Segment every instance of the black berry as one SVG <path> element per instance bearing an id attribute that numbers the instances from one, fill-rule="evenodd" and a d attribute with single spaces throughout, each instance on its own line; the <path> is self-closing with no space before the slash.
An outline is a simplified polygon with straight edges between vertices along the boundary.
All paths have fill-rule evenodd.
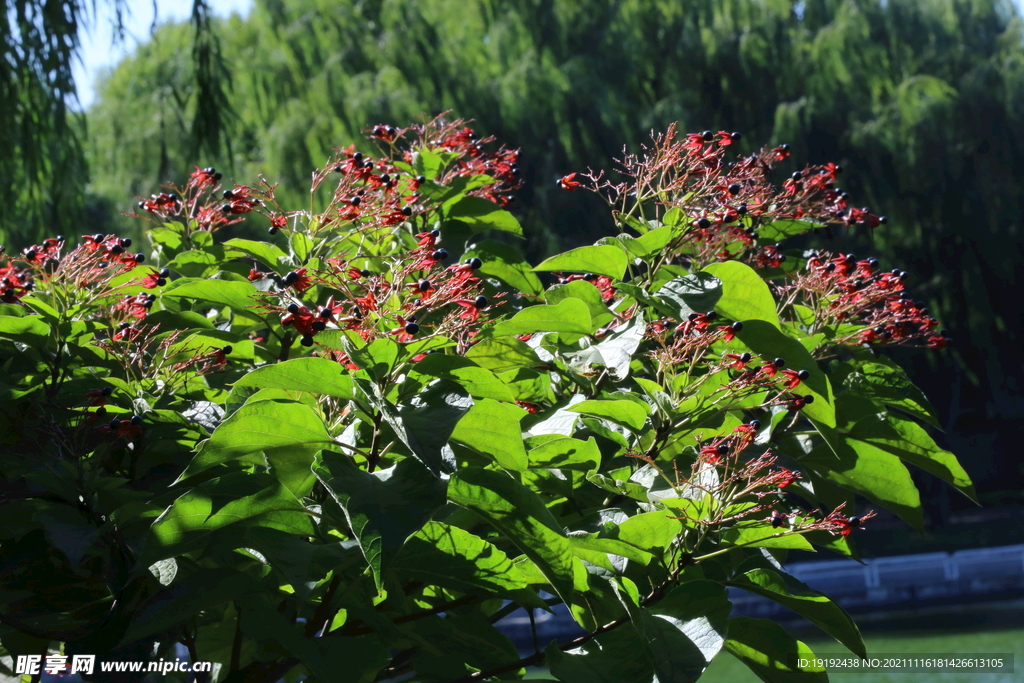
<path id="1" fill-rule="evenodd" d="M 478 309 L 483 309 L 488 305 L 488 301 L 487 297 L 483 295 L 480 295 L 476 297 L 474 304 Z"/>
<path id="2" fill-rule="evenodd" d="M 408 322 L 405 326 L 405 332 L 411 335 L 415 335 L 419 331 L 420 327 L 417 322 Z"/>
<path id="3" fill-rule="evenodd" d="M 305 347 L 309 347 L 313 345 L 314 341 L 312 336 L 308 335 L 303 335 L 300 340 L 300 344 Z"/>
<path id="4" fill-rule="evenodd" d="M 797 373 L 797 377 L 801 380 L 806 380 L 810 377 L 810 372 L 807 370 L 802 370 Z"/>

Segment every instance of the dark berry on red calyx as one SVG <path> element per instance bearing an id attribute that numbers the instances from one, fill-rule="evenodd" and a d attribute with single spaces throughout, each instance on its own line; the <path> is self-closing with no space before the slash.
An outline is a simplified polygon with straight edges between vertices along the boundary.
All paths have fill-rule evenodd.
<path id="1" fill-rule="evenodd" d="M 737 195 L 742 191 L 742 186 L 738 183 L 733 183 L 728 186 L 728 192 L 733 195 Z"/>
<path id="2" fill-rule="evenodd" d="M 486 296 L 480 295 L 476 297 L 474 304 L 476 308 L 481 309 L 485 308 L 488 304 L 488 300 Z"/>
<path id="3" fill-rule="evenodd" d="M 124 252 L 124 248 L 119 245 L 115 245 L 110 249 L 110 253 L 117 255 L 121 254 Z"/>
<path id="4" fill-rule="evenodd" d="M 760 429 L 761 425 L 761 421 L 755 419 L 748 422 L 748 425 L 755 429 L 755 430 Z"/>
<path id="5" fill-rule="evenodd" d="M 796 181 L 797 180 L 801 180 L 802 176 L 801 172 L 797 171 L 792 174 L 791 178 Z"/>
<path id="6" fill-rule="evenodd" d="M 710 311 L 705 314 L 705 319 L 708 321 L 713 321 L 713 320 L 717 319 L 718 315 L 716 311 Z"/>
<path id="7" fill-rule="evenodd" d="M 333 167 L 333 171 L 338 173 L 342 173 L 344 169 L 341 165 L 336 165 Z"/>
<path id="8" fill-rule="evenodd" d="M 801 380 L 806 380 L 810 377 L 810 372 L 807 370 L 802 370 L 797 373 L 797 377 Z"/>
<path id="9" fill-rule="evenodd" d="M 420 175 L 415 178 L 415 179 L 417 183 L 421 184 L 425 182 L 426 182 L 426 180 L 425 176 L 421 175 Z"/>
<path id="10" fill-rule="evenodd" d="M 356 207 L 358 207 L 361 203 L 361 198 L 358 196 L 354 196 L 350 201 L 351 206 Z"/>
<path id="11" fill-rule="evenodd" d="M 805 395 L 802 399 L 805 405 L 808 405 L 814 402 L 814 396 L 812 395 Z"/>
<path id="12" fill-rule="evenodd" d="M 101 391 L 104 396 L 109 396 L 111 395 L 113 390 L 112 387 L 106 386 L 108 387 L 104 387 Z"/>
<path id="13" fill-rule="evenodd" d="M 431 281 L 424 279 L 419 281 L 417 287 L 419 291 L 424 292 L 428 291 L 431 287 Z"/>
<path id="14" fill-rule="evenodd" d="M 34 260 L 37 254 L 37 253 L 34 249 L 30 249 L 25 252 L 26 259 L 30 260 Z"/>
<path id="15" fill-rule="evenodd" d="M 118 329 L 118 330 L 122 330 L 126 329 L 130 327 L 130 323 L 126 321 L 124 321 L 119 324 Z"/>
<path id="16" fill-rule="evenodd" d="M 221 353 L 224 355 L 228 355 L 232 353 L 233 352 L 233 348 L 231 345 L 227 345 L 221 349 Z"/>
<path id="17" fill-rule="evenodd" d="M 707 217 L 703 217 L 697 220 L 697 224 L 698 228 L 703 229 L 707 229 L 711 227 L 711 221 L 706 218 Z"/>
<path id="18" fill-rule="evenodd" d="M 115 429 L 115 430 L 120 428 L 122 421 L 119 419 L 114 418 L 109 424 L 110 429 Z"/>
<path id="19" fill-rule="evenodd" d="M 701 135 L 702 139 L 706 142 L 711 142 L 714 138 L 712 131 L 706 129 Z"/>
<path id="20" fill-rule="evenodd" d="M 742 134 L 738 132 L 732 132 L 730 135 L 730 139 L 734 142 L 738 141 L 742 138 Z"/>
<path id="21" fill-rule="evenodd" d="M 746 352 L 740 355 L 740 361 L 744 363 L 746 363 L 750 361 L 752 356 L 749 352 Z"/>
<path id="22" fill-rule="evenodd" d="M 160 276 L 164 278 L 170 277 L 171 273 L 169 269 L 167 268 L 163 268 L 159 273 Z"/>
<path id="23" fill-rule="evenodd" d="M 278 231 L 278 227 L 271 226 L 267 231 L 269 235 L 276 235 Z"/>
<path id="24" fill-rule="evenodd" d="M 861 518 L 854 516 L 850 516 L 846 521 L 848 525 L 852 528 L 858 528 L 861 523 Z"/>
<path id="25" fill-rule="evenodd" d="M 308 335 L 303 335 L 300 340 L 300 344 L 305 347 L 309 347 L 313 345 L 314 341 L 312 336 Z"/>
<path id="26" fill-rule="evenodd" d="M 835 168 L 835 174 L 841 174 L 843 171 L 843 167 L 839 165 L 838 164 Z"/>
<path id="27" fill-rule="evenodd" d="M 363 168 L 368 170 L 372 170 L 374 167 L 374 163 L 368 160 L 363 164 Z"/>
<path id="28" fill-rule="evenodd" d="M 734 333 L 737 333 L 743 330 L 743 322 L 739 321 L 735 321 L 737 322 L 732 323 L 731 328 Z"/>
<path id="29" fill-rule="evenodd" d="M 352 157 L 353 160 L 357 162 L 361 162 L 364 158 L 362 153 L 360 152 L 355 152 Z"/>
<path id="30" fill-rule="evenodd" d="M 749 235 L 751 239 L 755 240 L 759 239 L 759 235 L 760 234 L 755 231 L 751 231 L 750 230 Z"/>
<path id="31" fill-rule="evenodd" d="M 516 196 L 514 195 L 508 195 L 507 194 L 506 199 L 508 203 L 512 203 L 516 201 Z"/>
<path id="32" fill-rule="evenodd" d="M 140 263 L 144 262 L 145 258 L 145 255 L 141 253 L 137 253 L 136 255 L 135 253 L 134 259 L 136 263 Z"/>
<path id="33" fill-rule="evenodd" d="M 220 208 L 221 212 L 225 214 L 226 214 L 230 213 L 232 209 L 232 205 L 230 204 L 223 204 Z"/>
<path id="34" fill-rule="evenodd" d="M 145 202 L 141 201 L 140 200 L 137 204 L 137 207 L 140 209 L 144 209 L 147 207 L 146 206 Z"/>
<path id="35" fill-rule="evenodd" d="M 326 330 L 326 323 L 322 320 L 316 320 L 311 323 L 311 327 L 314 331 L 319 332 Z"/>
<path id="36" fill-rule="evenodd" d="M 151 302 L 155 301 L 157 297 L 156 296 L 155 294 L 151 294 L 147 295 L 146 299 Z"/>
<path id="37" fill-rule="evenodd" d="M 831 263 L 826 264 L 826 265 L 824 269 L 828 272 L 833 272 L 835 269 L 835 264 L 830 262 Z"/>
<path id="38" fill-rule="evenodd" d="M 298 278 L 298 274 L 294 271 L 289 271 L 286 275 L 283 281 L 286 286 L 289 286 L 295 282 Z"/>
<path id="39" fill-rule="evenodd" d="M 949 336 L 949 330 L 944 328 L 939 331 L 940 336 L 947 337 Z"/>
<path id="40" fill-rule="evenodd" d="M 104 241 L 106 237 L 106 235 L 101 233 L 97 233 L 92 238 L 94 242 L 99 243 Z"/>
<path id="41" fill-rule="evenodd" d="M 598 278 L 597 274 L 591 273 L 586 273 L 582 276 L 584 280 L 590 282 L 596 281 Z"/>
<path id="42" fill-rule="evenodd" d="M 436 261 L 442 261 L 448 259 L 448 253 L 446 249 L 442 248 L 435 250 L 432 254 L 432 259 Z"/>
<path id="43" fill-rule="evenodd" d="M 781 358 L 777 358 L 773 361 L 773 365 L 777 368 L 781 368 L 785 366 L 785 361 L 784 359 L 780 357 Z"/>
<path id="44" fill-rule="evenodd" d="M 888 217 L 884 215 L 878 217 L 878 220 L 880 224 L 887 224 L 888 222 Z"/>
<path id="45" fill-rule="evenodd" d="M 693 321 L 697 320 L 700 316 L 700 314 L 696 312 L 692 312 L 687 317 L 688 321 Z"/>
<path id="46" fill-rule="evenodd" d="M 716 449 L 719 455 L 726 455 L 729 451 L 729 446 L 725 444 L 719 444 Z"/>
<path id="47" fill-rule="evenodd" d="M 360 272 L 361 277 L 367 277 L 371 276 L 371 272 L 367 269 L 362 269 Z"/>
<path id="48" fill-rule="evenodd" d="M 404 216 L 408 217 L 412 215 L 413 211 L 412 207 L 408 206 L 406 206 L 402 208 L 401 212 Z"/>
<path id="49" fill-rule="evenodd" d="M 295 303 L 291 303 L 286 309 L 289 313 L 293 315 L 298 314 L 300 307 Z"/>
<path id="50" fill-rule="evenodd" d="M 392 180 L 391 179 L 390 175 L 385 173 L 380 176 L 380 181 L 384 183 L 388 183 Z"/>
<path id="51" fill-rule="evenodd" d="M 872 268 L 876 268 L 878 266 L 879 262 L 877 258 L 872 257 L 867 260 L 868 265 Z"/>
<path id="52" fill-rule="evenodd" d="M 473 257 L 468 259 L 466 263 L 471 269 L 475 270 L 479 269 L 482 265 L 482 260 L 476 257 Z"/>
<path id="53" fill-rule="evenodd" d="M 404 327 L 405 332 L 411 335 L 415 335 L 419 331 L 420 327 L 417 322 L 408 322 Z"/>
<path id="54" fill-rule="evenodd" d="M 748 209 L 746 204 L 740 204 L 736 209 L 737 214 L 742 216 L 746 214 Z"/>
<path id="55" fill-rule="evenodd" d="M 232 199 L 233 197 L 233 191 L 231 190 L 224 190 L 223 195 L 222 195 L 224 199 Z"/>
<path id="56" fill-rule="evenodd" d="M 333 315 L 333 311 L 329 308 L 323 308 L 320 312 L 319 316 L 324 319 L 330 319 Z"/>
<path id="57" fill-rule="evenodd" d="M 132 242 L 132 238 L 122 238 L 119 240 L 119 244 L 126 249 L 131 246 Z"/>
<path id="58" fill-rule="evenodd" d="M 107 411 L 105 407 L 101 406 L 100 406 L 96 408 L 95 414 L 99 416 L 105 415 Z"/>
<path id="59" fill-rule="evenodd" d="M 407 322 L 415 322 L 417 321 L 417 317 L 416 315 L 412 315 L 407 318 Z"/>

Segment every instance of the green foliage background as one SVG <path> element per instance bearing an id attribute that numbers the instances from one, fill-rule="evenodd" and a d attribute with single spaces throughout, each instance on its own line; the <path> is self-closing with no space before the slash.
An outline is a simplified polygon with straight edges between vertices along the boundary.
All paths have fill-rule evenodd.
<path id="1" fill-rule="evenodd" d="M 915 375 L 961 434 L 1024 414 L 1022 363 L 1017 360 L 1024 333 L 1020 300 L 1013 292 L 1022 255 L 1021 180 L 1024 163 L 1024 36 L 1021 19 L 1009 0 L 564 0 L 288 0 L 258 0 L 248 18 L 222 21 L 214 27 L 220 39 L 226 102 L 200 92 L 193 59 L 194 28 L 168 24 L 106 78 L 88 115 L 89 219 L 100 230 L 131 206 L 131 195 L 147 195 L 166 181 L 181 181 L 194 164 L 214 164 L 242 183 L 272 169 L 285 201 L 302 200 L 311 170 L 324 162 L 323 151 L 376 122 L 393 123 L 450 108 L 524 153 L 522 167 L 527 186 L 540 188 L 519 199 L 533 260 L 608 232 L 595 198 L 555 190 L 554 180 L 569 171 L 608 166 L 623 142 L 636 151 L 651 131 L 679 119 L 687 129 L 739 130 L 749 139 L 792 144 L 795 157 L 812 163 L 835 160 L 851 171 L 850 194 L 891 219 L 890 229 L 876 235 L 839 234 L 830 245 L 822 235 L 809 244 L 873 253 L 913 274 L 914 295 L 926 299 L 958 341 L 950 360 L 916 360 Z M 208 140 L 210 117 L 219 117 L 226 132 L 216 153 L 198 156 L 199 140 Z M 5 224 L 9 239 L 53 232 L 43 223 Z M 992 470 L 981 453 L 975 467 L 1001 479 L 1020 472 L 1015 464 Z M 62 192 L 82 187 L 83 169 L 75 167 L 60 186 Z M 1016 436 L 1005 434 L 983 451 L 1009 449 Z"/>

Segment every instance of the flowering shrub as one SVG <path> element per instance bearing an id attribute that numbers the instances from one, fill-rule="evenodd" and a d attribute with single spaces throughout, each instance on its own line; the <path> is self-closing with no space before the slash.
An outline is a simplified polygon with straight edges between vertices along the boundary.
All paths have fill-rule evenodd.
<path id="1" fill-rule="evenodd" d="M 691 681 L 724 649 L 768 680 L 825 680 L 825 672 L 796 666 L 808 649 L 771 621 L 731 616 L 726 587 L 741 588 L 784 603 L 861 656 L 866 650 L 856 626 L 842 608 L 785 573 L 786 552 L 822 548 L 855 557 L 855 531 L 881 506 L 919 526 L 921 503 L 906 464 L 922 468 L 973 497 L 967 474 L 925 431 L 937 423 L 928 401 L 878 348 L 895 345 L 941 348 L 948 341 L 928 312 L 906 294 L 902 272 L 884 270 L 875 258 L 784 249 L 785 238 L 836 223 L 876 228 L 886 220 L 849 205 L 834 165 L 807 168 L 775 186 L 770 167 L 789 153 L 785 146 L 725 162 L 736 133 L 656 136 L 643 154 L 624 158 L 621 183 L 595 172 L 569 174 L 557 183 L 567 191 L 592 190 L 607 200 L 622 233 L 548 259 L 532 269 L 507 242 L 483 237 L 489 231 L 521 233 L 508 207 L 518 186 L 517 155 L 457 122 L 435 120 L 409 129 L 375 126 L 378 157 L 343 149 L 312 177 L 319 213 L 278 207 L 272 184 L 232 185 L 212 168 L 195 170 L 187 184 L 139 201 L 140 213 L 154 220 L 149 257 L 114 235 L 56 238 L 5 257 L 0 308 L 2 527 L 0 642 L 14 656 L 61 646 L 65 654 L 172 658 L 175 643 L 221 666 L 212 679 L 268 683 L 303 672 L 318 680 L 374 681 L 400 677 L 442 682 L 521 678 L 525 666 L 544 663 L 558 681 Z M 524 657 L 494 625 L 520 609 L 548 609 L 561 602 L 585 634 Z M 267 220 L 269 240 L 218 239 L 219 229 L 257 214 Z M 546 289 L 537 273 L 554 274 Z"/>

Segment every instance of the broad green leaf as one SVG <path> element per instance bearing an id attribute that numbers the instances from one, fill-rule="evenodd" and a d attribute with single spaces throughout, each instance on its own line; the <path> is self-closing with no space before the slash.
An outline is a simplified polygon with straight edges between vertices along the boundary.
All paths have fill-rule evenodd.
<path id="1" fill-rule="evenodd" d="M 628 375 L 632 359 L 642 341 L 646 328 L 643 312 L 638 310 L 626 325 L 617 327 L 598 342 L 590 346 L 587 350 L 600 355 L 600 360 L 616 380 L 624 380 Z"/>
<path id="2" fill-rule="evenodd" d="M 564 531 L 538 495 L 504 473 L 466 466 L 460 470 L 450 479 L 448 495 L 452 502 L 475 512 L 497 528 L 522 550 L 542 571 L 557 595 L 568 605 L 572 604 L 573 592 L 573 557 L 571 547 Z"/>
<path id="3" fill-rule="evenodd" d="M 533 349 L 525 343 L 513 337 L 483 339 L 471 346 L 466 357 L 494 373 L 499 374 L 524 368 L 533 368 L 545 365 Z"/>
<path id="4" fill-rule="evenodd" d="M 805 414 L 829 427 L 836 427 L 835 410 L 831 385 L 826 374 L 820 371 L 816 362 L 799 342 L 783 333 L 769 322 L 761 320 L 745 320 L 743 328 L 738 335 L 739 339 L 753 352 L 767 360 L 781 357 L 786 361 L 786 368 L 797 370 L 808 370 L 811 375 L 794 390 L 802 395 L 814 395 L 815 401 L 802 409 Z"/>
<path id="5" fill-rule="evenodd" d="M 791 576 L 768 568 L 758 568 L 746 572 L 727 584 L 768 598 L 796 612 L 816 625 L 861 658 L 866 657 L 866 649 L 859 630 L 853 620 L 838 604 Z"/>
<path id="6" fill-rule="evenodd" d="M 636 631 L 619 628 L 601 634 L 577 648 L 563 652 L 552 642 L 545 652 L 553 675 L 562 683 L 653 683 L 656 679 L 652 664 L 648 658 L 637 654 L 644 652 L 645 645 L 642 638 Z"/>
<path id="7" fill-rule="evenodd" d="M 722 284 L 718 278 L 705 271 L 676 278 L 664 284 L 654 295 L 654 301 L 662 312 L 680 321 L 685 320 L 691 312 L 705 313 L 714 310 L 723 293 Z"/>
<path id="8" fill-rule="evenodd" d="M 797 219 L 777 219 L 769 223 L 759 225 L 757 231 L 761 239 L 776 242 L 811 230 L 822 226 L 811 222 Z"/>
<path id="9" fill-rule="evenodd" d="M 401 575 L 406 580 L 413 580 L 471 594 L 482 590 L 514 600 L 524 600 L 536 607 L 543 605 L 525 581 L 516 565 L 496 546 L 460 528 L 431 520 L 409 539 L 391 564 L 391 570 Z"/>
<path id="10" fill-rule="evenodd" d="M 249 575 L 227 568 L 200 568 L 155 593 L 132 611 L 132 620 L 121 641 L 121 645 L 132 643 L 192 621 L 198 613 L 221 603 L 239 598 L 257 589 L 256 583 Z"/>
<path id="11" fill-rule="evenodd" d="M 511 213 L 502 209 L 496 204 L 485 198 L 472 196 L 465 196 L 452 205 L 448 214 L 448 219 L 459 221 L 468 225 L 475 232 L 490 229 L 495 229 L 522 236 L 522 229 L 519 223 Z"/>
<path id="12" fill-rule="evenodd" d="M 314 357 L 304 357 L 264 366 L 247 374 L 235 383 L 235 387 L 275 388 L 290 391 L 299 391 L 348 399 L 354 397 L 352 380 L 343 366 L 336 362 L 324 358 Z"/>
<path id="13" fill-rule="evenodd" d="M 514 247 L 492 240 L 485 240 L 469 245 L 465 257 L 479 257 L 483 264 L 477 272 L 484 277 L 493 277 L 529 296 L 540 296 L 543 292 L 543 285 L 526 260 Z"/>
<path id="14" fill-rule="evenodd" d="M 960 490 L 971 499 L 977 501 L 976 494 L 969 476 L 960 464 L 954 454 L 940 448 L 924 429 L 914 422 L 891 415 L 887 417 L 875 415 L 859 420 L 852 428 L 847 436 L 847 441 L 861 441 L 897 456 L 904 461 L 927 471 Z"/>
<path id="15" fill-rule="evenodd" d="M 301 402 L 273 399 L 246 403 L 231 416 L 219 425 L 179 479 L 183 479 L 216 465 L 234 460 L 262 465 L 268 462 L 277 477 L 298 495 L 306 495 L 312 483 L 312 472 L 310 468 L 316 452 L 332 442 L 322 419 L 308 406 Z"/>
<path id="16" fill-rule="evenodd" d="M 553 468 L 587 472 L 595 471 L 600 467 L 601 459 L 601 454 L 594 437 L 584 441 L 579 439 L 559 437 L 549 440 L 542 444 L 529 450 L 528 455 L 530 468 Z"/>
<path id="17" fill-rule="evenodd" d="M 43 349 L 47 344 L 48 338 L 51 334 L 51 328 L 37 316 L 14 317 L 10 316 L 2 316 L 0 320 L 0 338 L 4 338 Z"/>
<path id="18" fill-rule="evenodd" d="M 263 526 L 301 536 L 314 536 L 314 527 L 306 510 L 290 491 L 269 475 L 237 472 L 203 482 L 178 498 L 153 524 L 146 539 L 141 564 L 147 567 L 160 560 L 189 552 L 202 546 L 212 532 L 230 525 Z"/>
<path id="19" fill-rule="evenodd" d="M 565 299 L 557 305 L 538 305 L 527 307 L 508 320 L 500 322 L 492 329 L 493 336 L 509 336 L 547 332 L 562 332 L 583 335 L 588 335 L 592 328 L 590 312 L 586 304 L 579 299 Z"/>
<path id="20" fill-rule="evenodd" d="M 414 383 L 412 386 L 428 384 L 431 379 L 440 378 L 458 382 L 475 399 L 493 399 L 499 401 L 512 402 L 514 398 L 507 385 L 492 372 L 480 366 L 469 358 L 463 356 L 436 353 L 430 354 L 413 366 L 409 373 L 409 379 Z M 403 388 L 403 395 L 408 390 Z"/>
<path id="21" fill-rule="evenodd" d="M 450 469 L 451 463 L 445 462 L 444 450 L 453 431 L 461 418 L 474 404 L 464 388 L 450 380 L 440 379 L 432 382 L 409 401 L 396 408 L 376 393 L 370 393 L 371 400 L 400 439 L 421 462 L 437 475 L 444 469 Z"/>
<path id="22" fill-rule="evenodd" d="M 645 404 L 628 400 L 597 399 L 595 400 L 585 400 L 569 408 L 570 411 L 597 417 L 625 426 L 635 432 L 641 432 L 649 414 L 649 409 L 645 410 Z"/>
<path id="23" fill-rule="evenodd" d="M 779 548 L 813 551 L 813 547 L 802 535 L 794 534 L 784 534 L 785 530 L 776 529 L 766 523 L 753 525 L 734 526 L 724 531 L 722 535 L 722 543 L 734 546 L 762 547 Z"/>
<path id="24" fill-rule="evenodd" d="M 411 535 L 420 530 L 436 510 L 445 504 L 445 485 L 414 459 L 405 459 L 389 469 L 368 473 L 358 467 L 346 456 L 324 451 L 322 461 L 313 467 L 317 477 L 344 511 L 350 527 L 355 534 L 367 562 L 373 571 L 378 591 L 382 588 L 384 580 L 383 573 Z"/>
<path id="25" fill-rule="evenodd" d="M 814 665 L 815 655 L 806 644 L 793 638 L 786 630 L 771 620 L 746 617 L 732 617 L 728 624 L 728 637 L 724 648 L 745 664 L 760 678 L 767 683 L 828 683 L 828 676 L 825 669 Z M 806 666 L 801 666 L 801 661 L 806 662 Z"/>
<path id="26" fill-rule="evenodd" d="M 686 582 L 673 588 L 662 598 L 645 607 L 640 606 L 634 597 L 620 589 L 619 596 L 630 615 L 633 626 L 642 637 L 644 645 L 641 653 L 651 664 L 655 672 L 655 680 L 661 683 L 690 683 L 696 681 L 725 644 L 731 606 L 724 587 L 716 582 L 698 579 Z"/>
<path id="27" fill-rule="evenodd" d="M 542 272 L 547 271 L 592 273 L 607 276 L 617 280 L 623 279 L 628 263 L 628 258 L 621 248 L 609 245 L 580 247 L 555 256 L 550 257 L 534 268 L 534 271 Z"/>
<path id="28" fill-rule="evenodd" d="M 285 252 L 275 245 L 264 242 L 236 238 L 223 242 L 225 246 L 257 259 L 280 274 L 288 270 L 288 256 Z"/>
<path id="29" fill-rule="evenodd" d="M 642 258 L 646 258 L 658 253 L 678 234 L 678 230 L 674 226 L 669 225 L 665 225 L 655 229 L 632 241 L 639 249 L 634 248 L 634 252 Z"/>
<path id="30" fill-rule="evenodd" d="M 163 288 L 162 296 L 175 298 L 194 299 L 230 307 L 234 310 L 254 315 L 258 301 L 254 298 L 257 293 L 256 287 L 247 282 L 183 278 L 170 283 Z"/>
<path id="31" fill-rule="evenodd" d="M 456 680 L 470 673 L 516 662 L 520 658 L 516 647 L 507 637 L 480 614 L 462 614 L 448 613 L 443 618 L 435 615 L 409 622 L 400 626 L 404 635 L 420 646 L 413 655 L 412 662 L 418 681 L 439 683 Z"/>
<path id="32" fill-rule="evenodd" d="M 721 282 L 722 293 L 714 308 L 718 313 L 730 319 L 739 321 L 760 320 L 771 323 L 774 327 L 779 328 L 780 324 L 776 308 L 776 303 L 766 283 L 750 266 L 738 261 L 726 261 L 709 265 L 702 271 L 712 274 Z"/>
<path id="33" fill-rule="evenodd" d="M 606 555 L 615 555 L 646 565 L 653 559 L 653 555 L 634 546 L 619 540 L 607 538 L 600 538 L 596 532 L 591 534 L 575 534 L 568 536 L 575 555 L 579 558 L 613 571 L 614 570 Z"/>
<path id="34" fill-rule="evenodd" d="M 682 526 L 679 519 L 673 519 L 679 515 L 669 510 L 658 510 L 634 515 L 617 526 L 609 535 L 613 538 L 637 547 L 660 557 L 668 550 L 676 538 L 682 531 Z"/>
<path id="35" fill-rule="evenodd" d="M 899 458 L 866 442 L 844 439 L 836 455 L 822 445 L 800 459 L 802 463 L 817 470 L 834 483 L 854 491 L 894 512 L 916 528 L 920 529 L 923 522 L 921 503 L 919 493 L 906 467 Z"/>
<path id="36" fill-rule="evenodd" d="M 503 404 L 488 398 L 477 401 L 457 424 L 450 438 L 465 445 L 482 454 L 490 457 L 502 467 L 512 471 L 525 471 L 529 465 L 519 423 L 525 412 L 509 404 Z"/>
<path id="37" fill-rule="evenodd" d="M 577 280 L 565 284 L 552 286 L 543 294 L 548 304 L 555 305 L 566 299 L 578 299 L 587 305 L 591 318 L 592 331 L 614 319 L 614 315 L 604 303 L 600 291 L 593 284 L 584 280 Z"/>
<path id="38" fill-rule="evenodd" d="M 934 408 L 920 389 L 913 384 L 903 369 L 884 357 L 880 357 L 874 362 L 861 364 L 843 379 L 844 387 L 857 395 L 871 400 L 877 403 L 891 406 L 922 420 L 934 427 L 941 428 Z"/>

